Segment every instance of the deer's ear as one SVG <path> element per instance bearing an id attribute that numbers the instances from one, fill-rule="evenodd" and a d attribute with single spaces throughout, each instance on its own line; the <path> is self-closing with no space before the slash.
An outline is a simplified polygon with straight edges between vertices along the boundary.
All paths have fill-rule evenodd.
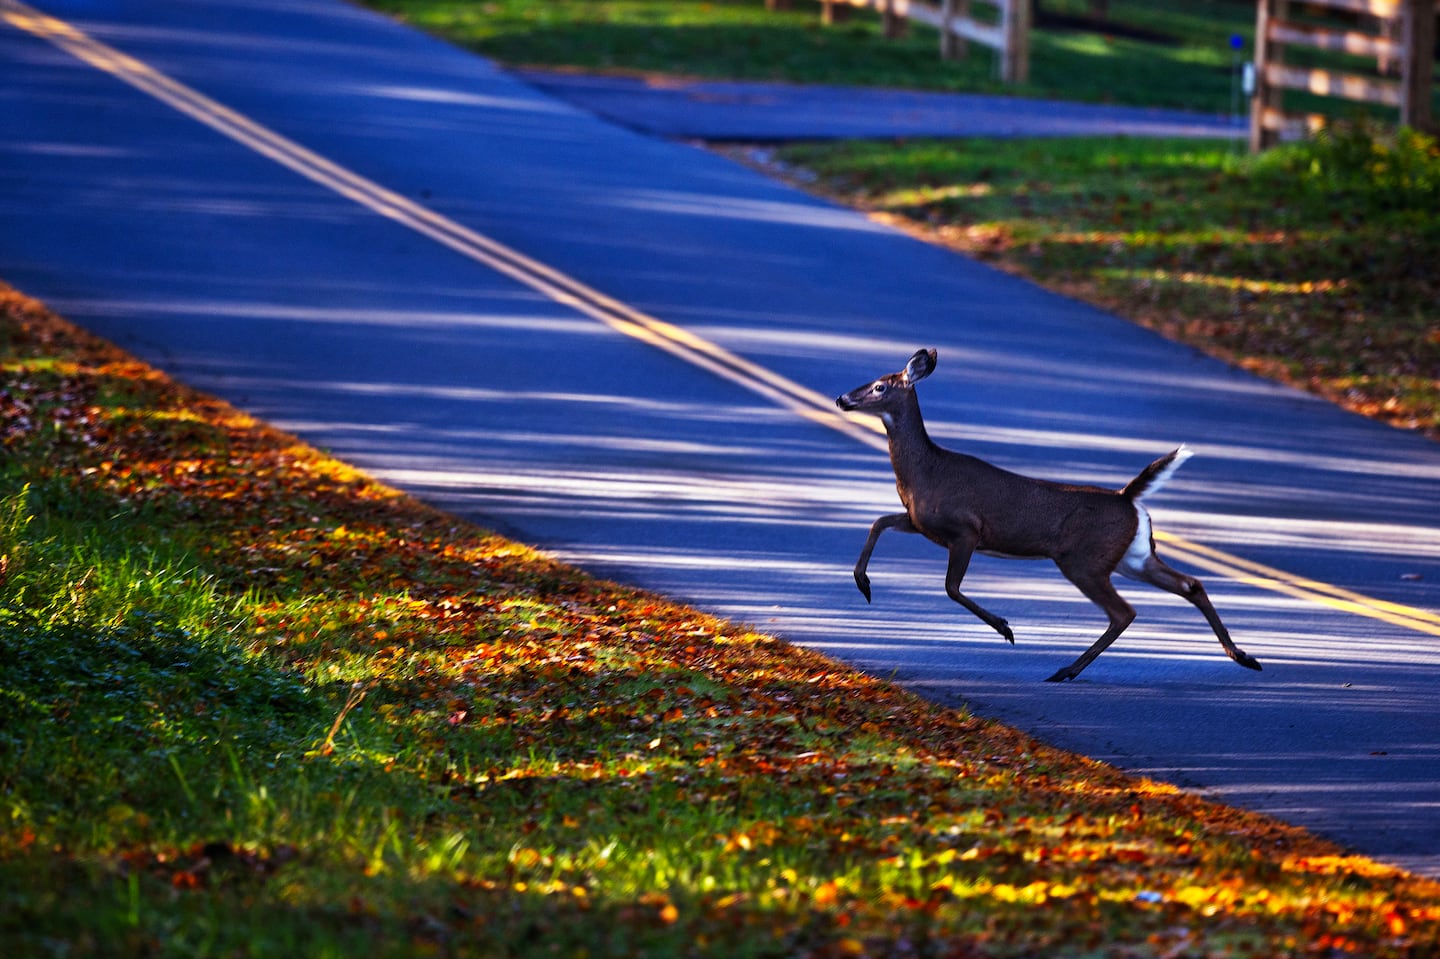
<path id="1" fill-rule="evenodd" d="M 933 349 L 925 350 L 918 350 L 910 359 L 904 371 L 905 377 L 908 383 L 912 384 L 932 373 L 937 363 L 937 351 Z"/>

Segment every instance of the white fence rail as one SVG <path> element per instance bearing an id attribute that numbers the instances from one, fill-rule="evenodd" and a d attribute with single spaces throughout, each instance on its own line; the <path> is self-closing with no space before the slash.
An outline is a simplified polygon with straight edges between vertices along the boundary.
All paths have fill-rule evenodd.
<path id="1" fill-rule="evenodd" d="M 822 22 L 832 23 L 843 18 L 850 7 L 873 8 L 881 13 L 886 37 L 895 37 L 903 33 L 910 19 L 935 28 L 940 33 L 940 55 L 947 59 L 960 59 L 968 55 L 968 43 L 973 42 L 998 51 L 998 75 L 1004 83 L 1022 83 L 1028 81 L 1031 14 L 1031 0 L 940 0 L 939 4 L 916 0 L 822 0 Z M 994 12 L 989 22 L 974 17 L 971 12 L 976 5 L 991 8 Z M 771 9 L 789 7 L 789 0 L 766 0 Z"/>

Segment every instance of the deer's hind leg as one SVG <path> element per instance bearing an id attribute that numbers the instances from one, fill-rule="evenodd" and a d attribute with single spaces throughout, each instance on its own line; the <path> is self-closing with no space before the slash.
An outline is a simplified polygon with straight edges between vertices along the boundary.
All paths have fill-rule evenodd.
<path id="1" fill-rule="evenodd" d="M 1057 561 L 1062 573 L 1088 598 L 1105 612 L 1109 620 L 1109 627 L 1086 651 L 1071 664 L 1047 678 L 1046 682 L 1059 682 L 1075 678 L 1117 638 L 1135 620 L 1135 611 L 1129 604 L 1114 588 L 1108 572 L 1093 572 L 1088 568 L 1067 567 Z"/>
<path id="2" fill-rule="evenodd" d="M 1122 569 L 1123 573 L 1131 578 L 1145 582 L 1184 598 L 1200 610 L 1216 635 L 1227 655 L 1238 664 L 1257 671 L 1262 669 L 1259 662 L 1236 646 L 1210 600 L 1200 580 L 1177 571 L 1166 564 L 1152 551 L 1137 568 Z"/>

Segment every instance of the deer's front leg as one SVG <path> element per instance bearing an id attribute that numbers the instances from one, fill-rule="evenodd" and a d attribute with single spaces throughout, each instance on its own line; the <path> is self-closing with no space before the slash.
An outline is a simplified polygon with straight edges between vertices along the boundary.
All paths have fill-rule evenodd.
<path id="1" fill-rule="evenodd" d="M 1006 620 L 986 610 L 961 592 L 960 586 L 967 571 L 976 546 L 976 539 L 969 535 L 958 538 L 951 544 L 946 579 L 946 593 L 955 601 L 960 604 L 994 629 L 1013 645 L 1015 641 L 1013 633 Z"/>
<path id="2" fill-rule="evenodd" d="M 911 522 L 908 513 L 882 515 L 873 523 L 864 546 L 854 568 L 854 578 L 857 586 L 867 602 L 871 602 L 871 588 L 867 573 L 868 563 L 879 536 L 885 531 L 892 528 L 901 532 L 914 533 L 919 532 Z"/>

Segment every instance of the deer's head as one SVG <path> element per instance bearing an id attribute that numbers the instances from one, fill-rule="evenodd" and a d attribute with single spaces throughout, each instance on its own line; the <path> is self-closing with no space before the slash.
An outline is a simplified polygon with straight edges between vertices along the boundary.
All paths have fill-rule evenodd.
<path id="1" fill-rule="evenodd" d="M 914 388 L 915 383 L 927 376 L 936 368 L 937 352 L 933 349 L 922 349 L 913 354 L 903 370 L 882 377 L 837 397 L 836 404 L 841 410 L 869 412 L 883 415 Z"/>

